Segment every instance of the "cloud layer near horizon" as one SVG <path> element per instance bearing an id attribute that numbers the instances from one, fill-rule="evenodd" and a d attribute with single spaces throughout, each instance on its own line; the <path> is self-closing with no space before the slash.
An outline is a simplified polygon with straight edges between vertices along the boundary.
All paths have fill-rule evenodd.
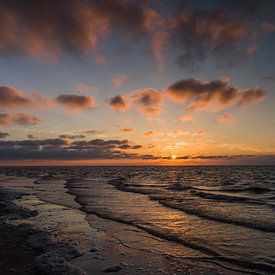
<path id="1" fill-rule="evenodd" d="M 135 150 L 142 149 L 141 145 L 134 144 L 128 140 L 106 140 L 100 139 L 70 141 L 70 137 L 66 139 L 62 138 L 40 139 L 13 140 L 0 140 L 0 161 L 17 160 L 89 160 L 110 159 L 108 160 L 123 159 L 150 160 L 168 161 L 173 158 L 170 156 L 160 156 L 149 154 L 145 154 L 135 153 Z M 244 161 L 250 162 L 269 163 L 275 160 L 275 155 L 192 155 L 184 155 L 176 157 L 178 161 L 183 160 L 201 161 L 202 160 L 219 160 L 243 162 Z M 4 139 L 10 135 L 7 133 L 0 133 L 1 138 Z"/>
<path id="2" fill-rule="evenodd" d="M 136 150 L 142 148 L 142 146 L 131 142 L 127 140 L 118 140 L 114 139 L 110 140 L 97 139 L 87 140 L 79 140 L 71 141 L 71 137 L 66 136 L 66 138 L 37 139 L 17 140 L 0 140 L 0 160 L 13 160 L 32 159 L 36 160 L 51 159 L 67 160 L 92 159 L 110 159 L 133 158 L 143 158 L 143 156 L 135 153 L 131 150 Z M 2 138 L 7 137 L 4 132 Z M 130 150 L 132 152 L 124 151 L 126 150 Z"/>

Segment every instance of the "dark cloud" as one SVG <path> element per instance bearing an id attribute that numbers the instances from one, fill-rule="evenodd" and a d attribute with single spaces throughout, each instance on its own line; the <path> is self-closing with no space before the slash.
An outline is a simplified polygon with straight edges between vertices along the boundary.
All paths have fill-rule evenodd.
<path id="1" fill-rule="evenodd" d="M 110 106 L 116 110 L 120 111 L 124 111 L 128 109 L 129 108 L 128 104 L 124 98 L 122 96 L 118 95 L 114 97 L 109 101 Z"/>
<path id="2" fill-rule="evenodd" d="M 57 102 L 62 105 L 66 108 L 71 111 L 76 111 L 90 109 L 95 108 L 95 104 L 93 96 L 75 95 L 63 94 L 65 95 L 59 95 L 56 99 Z"/>
<path id="3" fill-rule="evenodd" d="M 134 104 L 138 105 L 141 112 L 146 114 L 153 115 L 158 114 L 161 110 L 161 106 L 163 99 L 163 98 L 160 92 L 156 90 L 148 88 L 140 90 L 134 92 L 132 96 L 134 100 Z"/>
<path id="4" fill-rule="evenodd" d="M 52 139 L 38 139 L 16 140 L 10 140 L 0 141 L 0 160 L 13 160 L 32 159 L 36 160 L 43 159 L 75 160 L 82 159 L 105 159 L 128 158 L 139 158 L 139 154 L 129 153 L 123 150 L 134 150 L 142 148 L 142 146 L 134 144 L 127 140 L 111 140 L 95 139 L 86 141 L 80 140 L 71 142 L 65 139 L 59 138 Z"/>
<path id="5" fill-rule="evenodd" d="M 8 107 L 12 108 L 18 106 L 23 106 L 30 105 L 30 99 L 29 99 L 20 91 L 12 87 L 5 86 L 1 86 L 0 89 L 0 105 L 1 107 L 10 108 Z"/>
<path id="6" fill-rule="evenodd" d="M 67 134 L 63 134 L 58 136 L 63 139 L 84 139 L 86 136 L 82 134 L 77 135 Z"/>
<path id="7" fill-rule="evenodd" d="M 25 113 L 18 113 L 10 115 L 11 114 L 4 113 L 0 113 L 0 125 L 9 125 L 13 124 L 22 125 L 35 125 L 41 122 L 41 119 L 35 116 L 30 115 Z"/>
<path id="8" fill-rule="evenodd" d="M 178 161 L 179 160 L 187 160 L 208 161 L 208 163 L 217 164 L 227 164 L 254 165 L 273 165 L 275 161 L 275 155 L 270 154 L 260 155 L 249 154 L 245 154 L 243 155 L 207 155 L 187 156 L 189 155 L 183 156 L 177 156 Z M 167 159 L 167 157 L 164 158 Z"/>
<path id="9" fill-rule="evenodd" d="M 26 136 L 30 139 L 34 139 L 34 135 L 30 134 L 29 134 Z"/>
<path id="10" fill-rule="evenodd" d="M 0 52 L 6 54 L 20 53 L 33 57 L 49 57 L 60 58 L 66 53 L 74 56 L 92 54 L 98 63 L 105 62 L 104 55 L 99 51 L 101 41 L 113 35 L 118 39 L 128 40 L 126 44 L 132 43 L 136 45 L 139 40 L 145 39 L 150 45 L 152 54 L 158 62 L 159 68 L 163 67 L 163 58 L 166 48 L 170 46 L 172 42 L 177 47 L 175 52 L 180 53 L 180 63 L 185 64 L 192 60 L 201 60 L 210 54 L 216 54 L 231 58 L 252 55 L 256 49 L 254 45 L 263 34 L 274 31 L 273 17 L 269 15 L 275 12 L 274 1 L 214 1 L 206 5 L 199 1 L 159 1 L 157 6 L 156 1 L 92 0 L 74 0 L 60 1 L 56 0 L 40 1 L 33 0 L 9 1 L 2 0 L 0 11 Z"/>
<path id="11" fill-rule="evenodd" d="M 236 87 L 229 86 L 229 78 L 221 78 L 221 79 L 208 82 L 204 82 L 200 80 L 191 78 L 189 79 L 183 79 L 175 83 L 168 87 L 165 94 L 177 102 L 189 102 L 188 108 L 194 110 L 205 109 L 210 108 L 214 108 L 218 109 L 230 106 L 246 106 L 254 103 L 264 98 L 266 94 L 264 91 L 259 88 L 243 89 Z"/>
<path id="12" fill-rule="evenodd" d="M 79 160 L 112 159 L 129 159 L 152 160 L 170 160 L 172 156 L 158 156 L 150 154 L 140 154 L 131 152 L 127 152 L 127 150 L 136 150 L 143 147 L 140 145 L 134 144 L 127 140 L 110 140 L 96 139 L 85 141 L 81 140 L 71 142 L 65 139 L 59 138 L 52 138 L 50 139 L 38 139 L 16 140 L 0 140 L 0 160 L 4 161 L 11 160 Z M 192 155 L 181 156 L 177 156 L 177 160 L 195 160 L 222 161 L 244 164 L 267 164 L 274 163 L 275 159 L 275 155 Z"/>
<path id="13" fill-rule="evenodd" d="M 188 1 L 179 6 L 174 15 L 171 32 L 174 43 L 180 53 L 178 60 L 181 65 L 192 65 L 196 63 L 204 61 L 207 57 L 215 57 L 219 65 L 224 64 L 232 64 L 245 59 L 254 54 L 257 50 L 263 37 L 275 31 L 274 19 L 272 15 L 275 9 L 275 2 L 271 0 L 255 1 L 243 0 L 245 1 L 213 1 L 206 6 L 202 5 L 199 1 Z"/>
<path id="14" fill-rule="evenodd" d="M 1 45 L 0 50 L 3 52 L 17 52 L 26 54 L 34 57 L 41 56 L 50 56 L 59 57 L 63 52 L 72 53 L 81 53 L 85 54 L 90 52 L 94 55 L 98 62 L 103 62 L 103 58 L 97 48 L 99 41 L 107 36 L 114 30 L 123 34 L 128 37 L 134 36 L 138 36 L 146 34 L 144 23 L 146 19 L 146 13 L 142 5 L 135 1 L 126 1 L 110 0 L 106 1 L 86 0 L 69 0 L 65 2 L 56 0 L 40 1 L 32 0 L 24 1 L 1 1 L 0 18 L 0 35 Z"/>
<path id="15" fill-rule="evenodd" d="M 4 139 L 8 137 L 9 135 L 10 137 L 10 134 L 5 132 L 0 132 L 0 139 Z"/>
<path id="16" fill-rule="evenodd" d="M 130 106 L 134 106 L 137 107 L 140 112 L 144 114 L 150 115 L 154 115 L 158 114 L 161 110 L 163 99 L 163 95 L 158 91 L 154 89 L 150 88 L 143 88 L 145 89 L 141 89 L 131 92 L 130 92 L 122 96 L 118 95 L 113 98 L 109 101 L 109 103 L 113 108 L 117 110 L 122 111 L 129 110 Z"/>
<path id="17" fill-rule="evenodd" d="M 241 19 L 235 19 L 226 12 L 215 10 L 213 11 L 197 9 L 193 11 L 187 10 L 182 10 L 176 18 L 175 27 L 177 40 L 182 46 L 182 52 L 183 52 L 179 58 L 179 63 L 182 65 L 190 64 L 194 59 L 202 61 L 209 53 L 221 52 L 227 49 L 231 51 L 236 51 L 237 47 L 236 43 L 248 35 L 246 23 Z"/>
<path id="18" fill-rule="evenodd" d="M 0 89 L 0 107 L 3 108 L 13 108 L 34 107 L 48 107 L 52 105 L 52 101 L 48 99 L 37 93 L 33 93 L 29 95 L 27 94 L 23 91 L 13 87 L 7 86 L 1 86 Z"/>
<path id="19" fill-rule="evenodd" d="M 81 133 L 88 134 L 100 134 L 104 132 L 101 130 L 84 130 L 86 131 L 82 131 Z"/>

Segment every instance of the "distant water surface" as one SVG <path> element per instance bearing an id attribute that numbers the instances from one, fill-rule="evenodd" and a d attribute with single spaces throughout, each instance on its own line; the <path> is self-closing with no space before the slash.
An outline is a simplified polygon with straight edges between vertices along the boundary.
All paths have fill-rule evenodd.
<path id="1" fill-rule="evenodd" d="M 265 273 L 275 273 L 275 166 L 221 166 L 219 167 L 44 167 L 22 168 L 1 168 L 0 172 L 13 175 L 22 175 L 30 177 L 41 177 L 37 184 L 43 184 L 43 180 L 58 179 L 64 179 L 65 185 L 69 192 L 74 195 L 89 219 L 89 215 L 95 214 L 100 217 L 132 225 L 164 240 L 178 243 L 195 251 L 194 256 L 208 258 L 212 261 L 235 267 L 246 268 Z"/>

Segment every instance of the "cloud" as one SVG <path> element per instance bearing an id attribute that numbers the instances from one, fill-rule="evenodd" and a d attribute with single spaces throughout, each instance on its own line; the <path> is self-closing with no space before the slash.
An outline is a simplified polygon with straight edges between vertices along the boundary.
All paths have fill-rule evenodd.
<path id="1" fill-rule="evenodd" d="M 188 109 L 194 110 L 213 109 L 218 110 L 226 107 L 235 106 L 247 106 L 252 104 L 264 98 L 266 94 L 263 90 L 257 87 L 249 89 L 243 89 L 236 87 L 229 86 L 229 79 L 224 77 L 219 79 L 208 82 L 204 82 L 200 80 L 192 78 L 179 80 L 179 81 L 173 84 L 166 89 L 166 95 L 173 100 L 177 102 L 185 102 L 189 100 Z"/>
<path id="2" fill-rule="evenodd" d="M 30 139 L 34 139 L 34 135 L 33 134 L 29 134 L 26 136 Z"/>
<path id="3" fill-rule="evenodd" d="M 0 139 L 4 139 L 8 137 L 9 135 L 10 137 L 10 134 L 5 132 L 0 132 Z"/>
<path id="4" fill-rule="evenodd" d="M 274 24 L 270 22 L 264 22 L 261 24 L 262 30 L 266 33 L 271 33 L 275 31 L 275 24 Z"/>
<path id="5" fill-rule="evenodd" d="M 115 109 L 120 111 L 124 111 L 128 110 L 131 106 L 137 107 L 139 111 L 143 114 L 150 115 L 155 115 L 159 113 L 160 113 L 162 105 L 163 99 L 161 92 L 151 88 L 143 88 L 145 89 L 141 89 L 122 95 L 124 96 L 118 95 L 116 96 L 109 101 L 109 104 Z"/>
<path id="6" fill-rule="evenodd" d="M 201 130 L 196 132 L 195 131 L 194 136 L 205 136 L 206 134 L 206 132 Z"/>
<path id="7" fill-rule="evenodd" d="M 114 97 L 109 101 L 110 106 L 116 110 L 119 111 L 125 111 L 129 108 L 128 104 L 124 98 L 122 96 L 118 95 Z"/>
<path id="8" fill-rule="evenodd" d="M 187 115 L 183 115 L 180 119 L 181 122 L 189 122 L 193 120 L 193 116 L 190 114 L 185 114 Z"/>
<path id="9" fill-rule="evenodd" d="M 30 99 L 29 99 L 20 91 L 12 87 L 5 86 L 1 86 L 0 89 L 0 106 L 2 107 L 9 108 L 13 108 L 17 106 L 23 106 L 30 105 Z"/>
<path id="10" fill-rule="evenodd" d="M 21 125 L 34 125 L 38 124 L 41 120 L 41 119 L 35 116 L 33 116 L 23 113 L 19 113 L 14 115 L 13 116 L 13 123 Z"/>
<path id="11" fill-rule="evenodd" d="M 84 139 L 86 136 L 82 134 L 77 135 L 67 134 L 63 134 L 58 136 L 63 139 Z"/>
<path id="12" fill-rule="evenodd" d="M 28 114 L 24 113 L 18 113 L 10 115 L 11 114 L 4 113 L 0 113 L 0 125 L 9 125 L 13 124 L 22 125 L 35 125 L 42 121 L 41 120 L 41 119 L 35 116 L 32 116 Z"/>
<path id="13" fill-rule="evenodd" d="M 176 138 L 184 136 L 189 135 L 189 132 L 188 131 L 174 130 L 175 131 L 167 132 L 166 134 L 167 136 L 172 138 Z"/>
<path id="14" fill-rule="evenodd" d="M 78 95 L 68 94 L 59 95 L 56 99 L 49 99 L 37 93 L 27 94 L 27 93 L 13 87 L 6 86 L 2 86 L 0 89 L 0 107 L 5 109 L 20 108 L 28 107 L 33 108 L 46 108 L 54 106 L 56 104 L 62 105 L 67 109 L 71 111 L 77 111 L 90 109 L 95 107 L 95 102 L 93 97 L 91 96 Z"/>
<path id="15" fill-rule="evenodd" d="M 56 59 L 61 57 L 64 53 L 69 54 L 74 56 L 92 54 L 97 63 L 106 63 L 105 58 L 99 49 L 99 43 L 114 33 L 117 37 L 125 39 L 128 43 L 131 41 L 136 44 L 138 40 L 145 39 L 151 41 L 153 54 L 158 58 L 161 53 L 161 47 L 155 36 L 159 33 L 156 24 L 159 26 L 160 16 L 151 16 L 158 13 L 144 4 L 144 1 L 120 1 L 116 0 L 102 1 L 90 0 L 66 1 L 66 6 L 59 1 L 51 0 L 41 3 L 40 1 L 30 0 L 27 4 L 23 2 L 9 1 L 1 4 L 0 16 L 1 20 L 0 39 L 0 52 L 7 54 L 11 54 L 15 53 L 24 54 L 35 58 L 48 57 Z"/>
<path id="16" fill-rule="evenodd" d="M 186 66 L 200 63 L 209 57 L 217 61 L 219 65 L 223 64 L 231 65 L 237 62 L 244 60 L 255 53 L 257 49 L 257 45 L 261 44 L 260 40 L 265 36 L 275 31 L 274 23 L 266 20 L 266 18 L 271 18 L 272 11 L 275 8 L 273 0 L 265 1 L 231 1 L 216 1 L 214 5 L 210 8 L 204 8 L 201 4 L 191 3 L 192 1 L 182 4 L 172 19 L 172 27 L 171 31 L 173 40 L 178 52 L 180 52 L 178 59 L 179 64 Z"/>
<path id="17" fill-rule="evenodd" d="M 125 74 L 119 74 L 115 76 L 112 80 L 112 87 L 115 89 L 121 88 L 127 81 L 128 80 L 128 76 Z"/>
<path id="18" fill-rule="evenodd" d="M 4 113 L 0 113 L 0 125 L 7 125 L 12 124 L 13 120 L 12 116 L 8 114 Z"/>
<path id="19" fill-rule="evenodd" d="M 154 89 L 149 88 L 145 88 L 145 89 L 138 90 L 132 93 L 133 102 L 139 107 L 140 112 L 150 115 L 154 115 L 158 114 L 161 110 L 161 106 L 163 101 L 163 98 L 160 92 Z"/>
<path id="20" fill-rule="evenodd" d="M 274 9 L 274 3 L 270 1 L 244 1 L 240 4 L 229 1 L 216 1 L 210 8 L 191 1 L 157 1 L 135 1 L 113 0 L 104 1 L 90 0 L 67 0 L 65 6 L 62 1 L 50 0 L 45 2 L 31 0 L 27 1 L 2 1 L 0 13 L 0 53 L 7 55 L 15 54 L 22 54 L 36 58 L 49 57 L 57 59 L 63 57 L 65 53 L 74 56 L 92 54 L 97 63 L 106 63 L 104 55 L 100 50 L 100 43 L 107 38 L 114 39 L 111 46 L 121 45 L 120 40 L 127 45 L 131 43 L 135 46 L 139 42 L 147 47 L 149 43 L 150 51 L 157 62 L 158 69 L 162 70 L 164 66 L 165 50 L 173 44 L 176 48 L 173 52 L 180 53 L 180 64 L 186 64 L 193 60 L 200 61 L 209 55 L 214 54 L 232 59 L 236 56 L 247 55 L 246 47 L 255 43 L 260 36 L 274 32 L 274 23 L 261 19 L 267 11 L 269 16 Z"/>
<path id="21" fill-rule="evenodd" d="M 81 131 L 81 133 L 86 134 L 99 134 L 103 133 L 103 131 L 101 130 L 94 129 L 96 130 L 92 129 L 94 130 L 89 130 Z"/>
<path id="22" fill-rule="evenodd" d="M 58 138 L 53 138 L 49 139 L 38 139 L 16 140 L 6 140 L 4 141 L 0 140 L 0 160 L 25 160 L 23 159 L 39 160 L 49 159 L 62 160 L 97 159 L 108 159 L 135 158 L 144 157 L 135 153 L 128 153 L 124 150 L 131 150 L 132 152 L 141 148 L 143 146 L 131 142 L 127 140 L 107 140 L 99 139 L 70 141 L 66 139 Z"/>
<path id="23" fill-rule="evenodd" d="M 171 159 L 171 156 L 146 154 L 140 154 L 135 151 L 142 148 L 142 146 L 138 144 L 134 144 L 130 141 L 126 139 L 122 140 L 114 139 L 107 140 L 102 139 L 80 140 L 76 140 L 72 141 L 60 138 L 39 139 L 35 139 L 20 140 L 0 140 L 0 160 L 4 161 L 11 160 L 74 160 L 119 159 L 161 160 L 167 160 Z M 196 161 L 207 160 L 219 161 L 223 160 L 235 163 L 246 163 L 253 164 L 274 163 L 275 155 L 269 154 L 271 155 L 178 155 L 176 160 L 192 160 Z"/>
<path id="24" fill-rule="evenodd" d="M 13 108 L 34 107 L 46 107 L 50 105 L 51 104 L 50 100 L 47 99 L 37 93 L 32 93 L 31 95 L 27 95 L 24 91 L 8 86 L 1 86 L 0 89 L 0 107 L 7 109 Z"/>
<path id="25" fill-rule="evenodd" d="M 182 45 L 182 53 L 179 58 L 180 65 L 188 64 L 195 59 L 202 60 L 211 52 L 220 52 L 225 48 L 235 51 L 237 47 L 236 43 L 244 38 L 248 35 L 246 22 L 241 19 L 234 19 L 228 12 L 216 10 L 209 10 L 197 9 L 192 11 L 187 9 L 183 9 L 179 13 L 175 20 L 175 30 L 178 42 Z M 228 47 L 231 46 L 231 49 Z"/>
<path id="26" fill-rule="evenodd" d="M 61 94 L 63 95 L 59 95 L 56 99 L 56 101 L 70 111 L 74 112 L 77 111 L 86 110 L 95 108 L 95 102 L 93 97 L 91 96 L 78 95 L 68 94 Z"/>
<path id="27" fill-rule="evenodd" d="M 275 159 L 275 155 L 271 154 L 267 154 L 263 155 L 204 155 L 184 156 L 177 156 L 177 159 L 188 160 L 203 160 L 214 161 L 216 160 L 220 162 L 214 162 L 214 164 L 219 163 L 224 163 L 220 161 L 225 161 L 226 161 L 226 163 L 238 164 L 242 164 L 265 165 L 263 164 L 271 165 L 274 163 Z"/>
<path id="28" fill-rule="evenodd" d="M 122 132 L 129 133 L 133 133 L 137 130 L 134 128 L 121 128 L 120 131 Z"/>
<path id="29" fill-rule="evenodd" d="M 154 137 L 156 134 L 156 132 L 152 130 L 148 131 L 146 131 L 143 133 L 143 137 Z"/>
<path id="30" fill-rule="evenodd" d="M 236 118 L 231 114 L 227 112 L 226 112 L 222 114 L 217 117 L 216 119 L 219 123 L 228 124 L 232 124 L 236 122 Z"/>

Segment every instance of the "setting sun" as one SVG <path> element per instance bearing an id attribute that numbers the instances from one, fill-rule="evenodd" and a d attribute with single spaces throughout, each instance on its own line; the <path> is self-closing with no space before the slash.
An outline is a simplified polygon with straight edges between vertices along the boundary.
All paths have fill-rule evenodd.
<path id="1" fill-rule="evenodd" d="M 174 160 L 178 157 L 176 155 L 172 155 L 171 159 L 172 158 Z"/>

